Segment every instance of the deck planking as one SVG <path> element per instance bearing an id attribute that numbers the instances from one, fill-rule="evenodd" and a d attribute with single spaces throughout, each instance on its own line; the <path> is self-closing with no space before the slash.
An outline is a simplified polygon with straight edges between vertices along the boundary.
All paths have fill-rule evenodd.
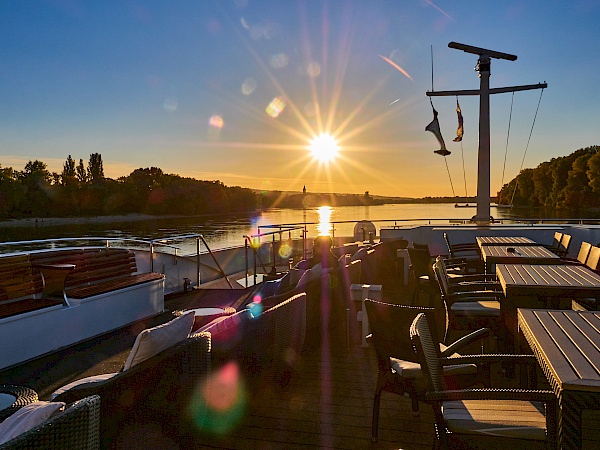
<path id="1" fill-rule="evenodd" d="M 381 401 L 379 433 L 380 439 L 378 445 L 370 442 L 373 395 L 375 391 L 377 368 L 375 353 L 372 348 L 361 348 L 357 338 L 348 351 L 345 342 L 332 342 L 314 349 L 307 349 L 299 355 L 297 368 L 288 384 L 282 387 L 276 384 L 248 393 L 249 401 L 248 407 L 239 424 L 224 435 L 203 435 L 200 440 L 193 433 L 174 436 L 164 427 L 169 424 L 127 423 L 129 439 L 115 444 L 115 448 L 171 448 L 175 449 L 212 448 L 239 449 L 255 448 L 268 449 L 284 448 L 288 449 L 329 448 L 418 449 L 431 448 L 434 434 L 432 411 L 430 405 L 422 404 L 420 416 L 412 416 L 410 398 L 384 392 Z M 83 343 L 0 373 L 0 383 L 28 386 L 36 390 L 42 399 L 47 399 L 55 389 L 69 382 L 86 376 L 119 370 L 128 354 L 136 335 L 142 329 L 170 319 L 172 314 L 168 311 L 161 316 Z M 167 301 L 165 306 L 171 311 L 214 302 L 215 292 L 192 292 Z M 247 379 L 245 385 L 252 387 L 256 380 Z"/>
<path id="2" fill-rule="evenodd" d="M 371 444 L 371 424 L 373 397 L 375 390 L 377 367 L 374 349 L 353 345 L 349 351 L 344 348 L 333 348 L 324 352 L 323 347 L 303 352 L 299 366 L 288 384 L 282 388 L 276 385 L 259 393 L 252 401 L 251 408 L 238 425 L 224 436 L 214 437 L 207 442 L 188 442 L 194 448 L 219 448 L 234 449 L 257 448 L 265 449 L 276 448 L 296 449 L 321 448 L 353 449 L 358 448 L 387 449 L 423 449 L 432 447 L 434 434 L 432 409 L 429 405 L 422 404 L 419 417 L 412 415 L 410 398 L 383 392 L 380 412 L 379 443 Z"/>

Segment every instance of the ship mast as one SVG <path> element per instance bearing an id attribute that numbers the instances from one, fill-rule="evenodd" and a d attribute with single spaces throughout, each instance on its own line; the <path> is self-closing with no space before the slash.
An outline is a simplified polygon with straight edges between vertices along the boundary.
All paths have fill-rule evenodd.
<path id="1" fill-rule="evenodd" d="M 447 47 L 465 51 L 479 56 L 475 70 L 479 72 L 480 84 L 480 90 L 439 91 L 427 91 L 426 95 L 430 97 L 437 96 L 447 96 L 480 95 L 479 130 L 478 168 L 477 189 L 477 212 L 473 219 L 477 224 L 484 225 L 489 224 L 491 219 L 490 210 L 490 114 L 489 107 L 490 94 L 502 93 L 536 89 L 542 89 L 547 87 L 547 83 L 540 83 L 533 85 L 514 86 L 490 89 L 489 85 L 491 58 L 515 61 L 518 56 L 509 54 L 458 43 L 450 42 Z"/>

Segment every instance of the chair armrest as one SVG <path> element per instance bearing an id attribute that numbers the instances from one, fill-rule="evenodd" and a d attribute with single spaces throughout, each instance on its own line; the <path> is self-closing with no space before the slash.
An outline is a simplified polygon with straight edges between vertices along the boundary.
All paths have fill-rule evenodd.
<path id="1" fill-rule="evenodd" d="M 475 283 L 455 284 L 451 284 L 447 287 L 449 287 L 450 294 L 454 294 L 479 295 L 479 293 L 486 295 L 491 294 L 498 295 L 501 291 L 501 285 L 497 284 L 482 282 L 473 282 Z"/>
<path id="2" fill-rule="evenodd" d="M 450 284 L 457 283 L 469 282 L 470 283 L 475 282 L 479 282 L 494 283 L 498 284 L 497 276 L 494 274 L 474 274 L 466 274 L 458 276 L 455 278 L 449 278 Z"/>
<path id="3" fill-rule="evenodd" d="M 458 400 L 511 400 L 534 401 L 538 401 L 546 403 L 554 403 L 558 401 L 554 392 L 547 390 L 506 389 L 501 389 L 486 388 L 482 389 L 470 389 L 439 391 L 433 391 L 426 394 L 427 400 L 440 402 Z"/>
<path id="4" fill-rule="evenodd" d="M 445 349 L 441 354 L 442 357 L 448 357 L 459 351 L 460 349 L 477 341 L 488 337 L 492 334 L 492 330 L 488 328 L 481 328 L 460 338 Z"/>
<path id="5" fill-rule="evenodd" d="M 503 363 L 526 364 L 535 364 L 536 362 L 535 356 L 531 355 L 501 354 L 478 354 L 474 355 L 466 355 L 454 357 L 440 357 L 440 363 L 443 367 L 445 365 L 468 364 L 480 364 Z"/>
<path id="6" fill-rule="evenodd" d="M 457 301 L 472 301 L 497 300 L 503 296 L 500 291 L 474 291 L 465 291 L 453 292 L 447 295 L 447 300 L 452 302 Z"/>

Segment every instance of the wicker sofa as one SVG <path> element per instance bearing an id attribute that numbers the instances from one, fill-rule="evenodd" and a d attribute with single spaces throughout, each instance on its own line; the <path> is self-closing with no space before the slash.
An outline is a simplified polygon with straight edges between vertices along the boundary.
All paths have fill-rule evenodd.
<path id="1" fill-rule="evenodd" d="M 43 450 L 95 450 L 100 448 L 100 396 L 94 395 L 76 401 L 65 407 L 64 411 L 57 413 L 41 424 L 1 445 L 0 450 L 28 450 L 32 449 Z"/>
<path id="2" fill-rule="evenodd" d="M 106 380 L 80 384 L 56 396 L 53 400 L 69 403 L 91 395 L 99 395 L 102 399 L 100 411 L 101 427 L 100 425 L 101 448 L 122 448 L 124 439 L 132 437 L 127 435 L 147 423 L 176 425 L 182 418 L 197 382 L 210 371 L 210 359 L 211 337 L 206 333 L 198 333 L 123 372 L 122 371 Z"/>

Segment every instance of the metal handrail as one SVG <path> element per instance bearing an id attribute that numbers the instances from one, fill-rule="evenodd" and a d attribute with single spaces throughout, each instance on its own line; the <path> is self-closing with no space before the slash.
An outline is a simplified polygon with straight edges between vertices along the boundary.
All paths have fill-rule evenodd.
<path id="1" fill-rule="evenodd" d="M 203 235 L 198 235 L 198 238 L 202 241 L 218 268 L 220 273 L 224 277 L 231 289 L 234 289 L 233 285 L 217 260 L 205 239 Z"/>
<path id="2" fill-rule="evenodd" d="M 255 247 L 252 242 L 251 236 L 245 235 L 244 236 L 246 253 L 245 270 L 246 281 L 247 280 L 249 271 L 248 264 L 247 249 L 249 245 L 254 254 L 254 266 L 253 270 L 254 274 L 254 284 L 256 284 L 257 278 L 257 271 L 256 262 L 258 258 L 258 260 L 265 273 L 267 273 L 267 270 L 258 251 L 258 248 Z"/>

